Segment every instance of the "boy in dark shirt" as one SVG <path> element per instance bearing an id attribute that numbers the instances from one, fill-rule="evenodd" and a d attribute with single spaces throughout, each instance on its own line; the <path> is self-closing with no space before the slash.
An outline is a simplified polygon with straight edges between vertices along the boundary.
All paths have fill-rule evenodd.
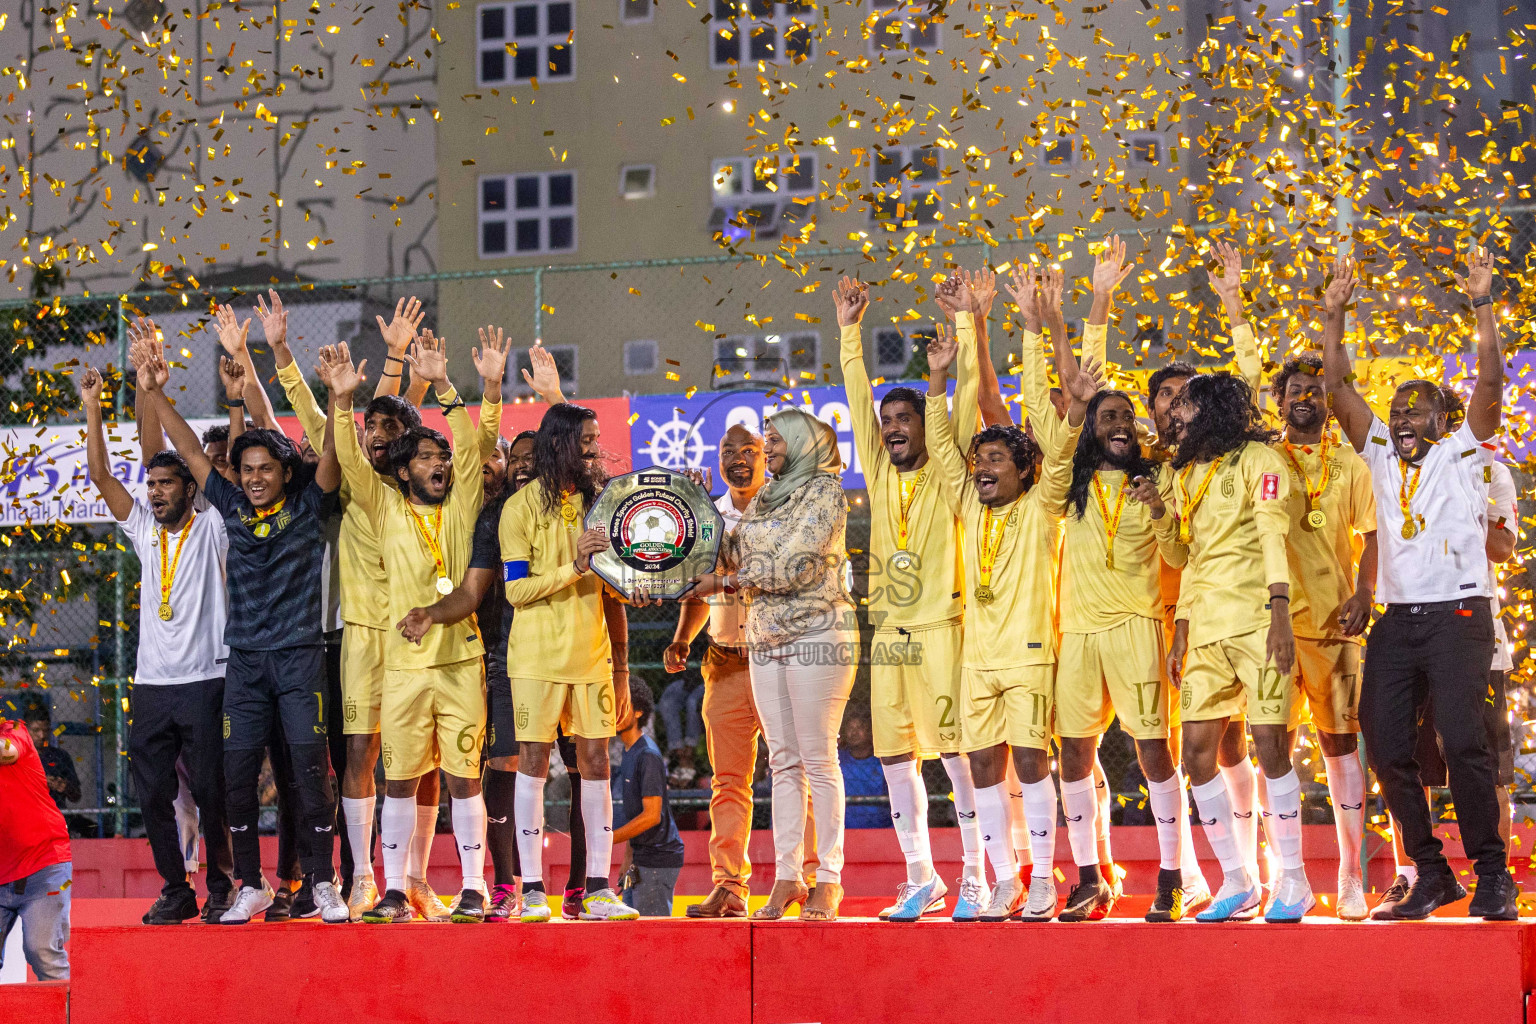
<path id="1" fill-rule="evenodd" d="M 330 785 L 325 712 L 321 695 L 326 691 L 321 612 L 321 585 L 324 545 L 323 520 L 339 486 L 340 472 L 329 428 L 319 464 L 312 469 L 303 465 L 296 447 L 279 431 L 256 429 L 241 434 L 230 448 L 229 459 L 238 474 L 238 487 L 218 473 L 190 427 L 165 397 L 154 369 L 164 372 L 163 355 L 151 347 L 136 351 L 139 386 L 212 508 L 224 518 L 228 535 L 227 578 L 229 609 L 224 638 L 230 649 L 224 697 L 224 753 L 228 814 L 239 890 L 233 906 L 220 917 L 220 924 L 243 924 L 272 905 L 273 892 L 261 873 L 257 787 L 263 753 L 275 729 L 281 729 L 288 746 L 300 802 L 301 865 L 324 922 L 348 921 L 348 909 L 334 883 L 334 803 Z"/>
<path id="2" fill-rule="evenodd" d="M 622 825 L 615 815 L 614 843 L 627 842 L 622 897 L 623 902 L 637 909 L 641 916 L 672 917 L 674 889 L 684 860 L 684 847 L 669 808 L 666 761 L 653 738 L 641 731 L 653 713 L 653 696 L 645 680 L 636 680 L 630 687 L 632 712 L 627 723 L 617 734 L 626 747 L 619 774 L 622 797 Z"/>

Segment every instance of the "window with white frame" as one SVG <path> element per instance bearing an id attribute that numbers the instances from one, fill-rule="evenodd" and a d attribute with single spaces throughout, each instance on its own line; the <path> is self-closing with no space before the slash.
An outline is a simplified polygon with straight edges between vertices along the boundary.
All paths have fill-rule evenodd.
<path id="1" fill-rule="evenodd" d="M 874 155 L 872 186 L 875 194 L 875 203 L 871 210 L 871 219 L 894 229 L 931 224 L 941 219 L 943 195 L 940 186 L 942 175 L 943 151 L 937 147 L 888 146 Z"/>
<path id="2" fill-rule="evenodd" d="M 809 215 L 817 191 L 816 156 L 808 154 L 781 157 L 778 170 L 765 169 L 761 176 L 753 159 L 749 157 L 714 160 L 711 172 L 712 209 L 709 225 L 711 233 L 733 243 L 749 238 L 774 239 L 784 230 L 792 230 Z"/>
<path id="3" fill-rule="evenodd" d="M 872 6 L 879 15 L 870 34 L 871 55 L 876 56 L 882 51 L 903 49 L 930 52 L 936 49 L 941 41 L 939 23 L 930 19 L 933 7 L 908 0 L 872 0 Z"/>
<path id="4" fill-rule="evenodd" d="M 918 328 L 907 330 L 891 325 L 877 327 L 873 333 L 873 368 L 876 375 L 891 378 L 898 378 L 904 375 L 915 353 L 925 350 L 927 343 L 935 336 L 931 328 Z"/>
<path id="5" fill-rule="evenodd" d="M 711 67 L 724 68 L 744 62 L 797 62 L 814 57 L 814 27 L 820 17 L 820 9 L 813 0 L 712 0 Z"/>
<path id="6" fill-rule="evenodd" d="M 634 376 L 653 374 L 657 371 L 659 359 L 657 341 L 647 340 L 633 340 L 625 342 L 623 348 L 623 362 L 625 375 Z"/>
<path id="7" fill-rule="evenodd" d="M 480 258 L 494 258 L 502 256 L 573 252 L 576 248 L 575 173 L 567 171 L 485 176 L 480 179 L 479 214 Z"/>
<path id="8" fill-rule="evenodd" d="M 519 2 L 480 4 L 477 13 L 478 82 L 483 85 L 572 79 L 574 74 L 574 0 L 519 0 Z"/>
<path id="9" fill-rule="evenodd" d="M 792 383 L 815 379 L 820 369 L 820 334 L 813 331 L 798 331 L 783 334 L 769 333 L 758 335 L 734 335 L 716 341 L 715 349 L 718 378 L 735 379 L 774 380 L 788 376 Z"/>
<path id="10" fill-rule="evenodd" d="M 621 21 L 625 23 L 643 23 L 652 21 L 655 0 L 619 0 Z"/>
<path id="11" fill-rule="evenodd" d="M 572 345 L 543 346 L 553 359 L 559 374 L 561 390 L 569 396 L 576 394 L 578 382 L 578 348 Z M 515 348 L 515 365 L 508 376 L 512 394 L 518 397 L 530 396 L 534 393 L 524 380 L 522 371 L 532 372 L 531 362 L 526 349 Z"/>

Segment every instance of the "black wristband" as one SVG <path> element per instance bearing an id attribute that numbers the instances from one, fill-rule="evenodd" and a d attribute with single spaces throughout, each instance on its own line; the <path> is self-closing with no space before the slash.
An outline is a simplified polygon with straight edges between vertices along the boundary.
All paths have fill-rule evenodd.
<path id="1" fill-rule="evenodd" d="M 388 378 L 399 378 L 403 375 L 400 373 L 389 373 L 385 372 L 380 374 L 381 377 Z"/>
<path id="2" fill-rule="evenodd" d="M 239 399 L 227 400 L 225 404 L 229 407 L 243 407 L 247 404 L 243 398 Z"/>
<path id="3" fill-rule="evenodd" d="M 391 361 L 395 361 L 404 364 L 404 358 L 391 355 L 386 355 L 385 362 Z"/>
<path id="4" fill-rule="evenodd" d="M 1487 295 L 1479 297 L 1473 298 L 1471 304 L 1474 309 L 1484 306 L 1491 305 L 1494 301 L 1491 295 Z"/>
<path id="5" fill-rule="evenodd" d="M 446 405 L 441 406 L 441 412 L 446 414 L 456 409 L 466 408 L 466 403 L 461 399 L 455 399 L 454 401 Z"/>

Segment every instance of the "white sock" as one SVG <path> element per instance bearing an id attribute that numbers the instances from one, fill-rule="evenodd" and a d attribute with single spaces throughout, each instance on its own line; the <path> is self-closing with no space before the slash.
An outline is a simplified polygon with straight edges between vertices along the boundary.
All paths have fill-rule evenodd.
<path id="1" fill-rule="evenodd" d="M 483 794 L 477 794 L 468 798 L 451 800 L 451 818 L 454 837 L 458 849 L 462 875 L 462 890 L 485 891 L 484 873 L 487 815 Z"/>
<path id="2" fill-rule="evenodd" d="M 1226 782 L 1218 776 L 1203 785 L 1193 787 L 1193 793 L 1204 832 L 1225 873 L 1230 875 L 1245 872 L 1245 858 L 1235 832 L 1230 794 Z"/>
<path id="3" fill-rule="evenodd" d="M 881 765 L 888 791 L 893 826 L 906 863 L 908 881 L 918 885 L 926 884 L 933 876 L 932 856 L 927 824 L 927 799 L 918 761 L 914 759 L 899 763 Z"/>
<path id="4" fill-rule="evenodd" d="M 514 819 L 517 824 L 517 841 L 523 883 L 542 882 L 542 863 L 545 778 L 535 778 L 518 772 L 515 782 L 514 799 Z"/>
<path id="5" fill-rule="evenodd" d="M 1054 780 L 1048 776 L 1039 782 L 1023 785 L 1023 801 L 1032 855 L 1031 875 L 1035 877 L 1052 877 L 1057 811 L 1057 795 Z"/>
<path id="6" fill-rule="evenodd" d="M 1091 775 L 1087 778 L 1073 781 L 1062 780 L 1060 791 L 1074 863 L 1079 867 L 1099 864 L 1096 836 L 1099 805 L 1097 799 L 1095 782 Z"/>
<path id="7" fill-rule="evenodd" d="M 1267 779 L 1267 793 L 1269 804 L 1264 815 L 1266 834 L 1270 846 L 1278 853 L 1282 869 L 1288 872 L 1303 870 L 1300 789 L 1299 779 L 1293 768 L 1280 778 Z"/>
<path id="8" fill-rule="evenodd" d="M 992 864 L 998 882 L 1017 877 L 1019 871 L 1008 821 L 1008 786 L 1006 782 L 990 787 L 977 787 L 975 791 L 976 809 L 982 841 L 988 858 Z"/>
<path id="9" fill-rule="evenodd" d="M 349 844 L 353 852 L 355 877 L 373 876 L 373 867 L 369 855 L 376 802 L 375 795 L 362 798 L 352 798 L 342 797 L 341 800 Z"/>
<path id="10" fill-rule="evenodd" d="M 1176 768 L 1175 777 L 1178 781 L 1180 817 L 1179 824 L 1181 869 L 1186 892 L 1192 892 L 1206 884 L 1193 843 L 1192 830 L 1189 819 L 1189 802 L 1185 787 L 1186 778 L 1181 768 Z"/>
<path id="11" fill-rule="evenodd" d="M 1032 864 L 1033 860 L 1024 810 L 1022 787 L 1017 775 L 1010 749 L 1006 757 L 1005 781 L 1008 799 L 1006 806 L 1012 843 L 1018 859 L 1025 864 Z"/>
<path id="12" fill-rule="evenodd" d="M 415 811 L 414 830 L 409 846 L 406 873 L 408 879 L 426 879 L 432 845 L 435 833 L 438 809 L 436 805 L 423 806 L 418 804 Z"/>
<path id="13" fill-rule="evenodd" d="M 610 870 L 613 844 L 612 813 L 612 798 L 608 779 L 594 780 L 582 779 L 581 784 L 581 811 L 586 831 L 587 850 L 586 877 L 607 879 Z"/>
<path id="14" fill-rule="evenodd" d="M 1364 774 L 1357 753 L 1352 753 L 1338 757 L 1324 757 L 1325 768 L 1330 796 L 1333 804 L 1339 853 L 1339 876 L 1360 878 L 1360 853 L 1363 837 Z"/>
<path id="15" fill-rule="evenodd" d="M 1147 785 L 1150 805 L 1155 819 L 1160 858 L 1159 865 L 1161 870 L 1177 870 L 1181 868 L 1181 846 L 1180 817 L 1187 817 L 1182 781 L 1177 773 L 1169 778 L 1160 782 L 1148 780 Z"/>
<path id="16" fill-rule="evenodd" d="M 962 841 L 964 867 L 963 876 L 980 881 L 984 879 L 983 856 L 980 827 L 977 820 L 975 789 L 967 755 L 940 758 L 951 781 L 955 810 Z"/>
<path id="17" fill-rule="evenodd" d="M 1110 834 L 1112 803 L 1106 775 L 1096 752 L 1095 767 L 1092 777 L 1095 783 L 1095 792 L 1098 809 L 1096 824 L 1096 836 L 1099 863 L 1106 865 L 1114 864 L 1110 840 Z M 1113 884 L 1114 879 L 1105 879 Z"/>
<path id="18" fill-rule="evenodd" d="M 408 857 L 415 825 L 415 797 L 396 798 L 385 796 L 380 822 L 380 840 L 383 856 L 386 890 L 404 891 Z"/>
<path id="19" fill-rule="evenodd" d="M 1235 767 L 1221 766 L 1221 775 L 1227 788 L 1234 823 L 1233 827 L 1236 840 L 1242 853 L 1244 862 L 1255 882 L 1261 878 L 1258 872 L 1257 839 L 1258 817 L 1255 813 L 1254 793 L 1256 785 L 1256 775 L 1251 761 L 1245 756 Z M 1202 818 L 1210 817 L 1202 811 Z"/>

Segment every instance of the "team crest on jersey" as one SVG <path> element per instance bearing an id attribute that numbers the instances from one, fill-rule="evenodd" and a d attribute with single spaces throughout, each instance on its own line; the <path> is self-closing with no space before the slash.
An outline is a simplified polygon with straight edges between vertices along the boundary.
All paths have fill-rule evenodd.
<path id="1" fill-rule="evenodd" d="M 1235 495 L 1235 486 L 1233 478 L 1229 476 L 1222 481 L 1221 488 L 1222 497 L 1230 499 Z"/>
<path id="2" fill-rule="evenodd" d="M 1261 492 L 1261 496 L 1262 500 L 1275 500 L 1278 496 L 1279 475 L 1272 473 L 1266 473 L 1262 475 Z"/>
<path id="3" fill-rule="evenodd" d="M 355 722 L 357 718 L 357 705 L 355 700 L 349 700 L 345 702 L 344 718 L 346 722 L 351 723 Z"/>
<path id="4" fill-rule="evenodd" d="M 530 716 L 529 709 L 525 706 L 518 706 L 516 714 L 517 730 L 526 730 L 529 724 Z"/>
<path id="5" fill-rule="evenodd" d="M 619 558 L 631 568 L 648 573 L 660 572 L 674 567 L 686 558 L 698 539 L 699 525 L 693 511 L 669 490 L 656 487 L 637 489 L 619 504 L 610 520 L 609 535 Z"/>

